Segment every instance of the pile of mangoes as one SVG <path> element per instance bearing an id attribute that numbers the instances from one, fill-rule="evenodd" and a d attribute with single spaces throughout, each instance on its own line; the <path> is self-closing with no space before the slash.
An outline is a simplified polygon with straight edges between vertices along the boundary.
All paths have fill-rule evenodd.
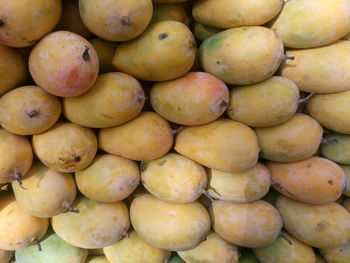
<path id="1" fill-rule="evenodd" d="M 0 0 L 0 263 L 268 263 L 350 263 L 350 40 L 350 0 Z"/>

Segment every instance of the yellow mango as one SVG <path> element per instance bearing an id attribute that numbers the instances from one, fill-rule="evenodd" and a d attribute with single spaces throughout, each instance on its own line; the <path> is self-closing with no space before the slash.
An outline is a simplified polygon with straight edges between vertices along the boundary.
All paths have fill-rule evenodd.
<path id="1" fill-rule="evenodd" d="M 339 204 L 334 202 L 332 203 L 320 205 L 308 204 L 295 201 L 280 194 L 275 204 L 283 219 L 284 228 L 294 237 L 308 245 L 319 248 L 326 249 L 330 249 L 344 246 L 348 241 L 350 237 L 350 213 L 343 207 Z"/>
<path id="2" fill-rule="evenodd" d="M 198 41 L 203 41 L 212 36 L 224 30 L 214 27 L 207 26 L 199 23 L 196 21 L 194 21 L 192 30 L 196 39 L 200 40 Z"/>
<path id="3" fill-rule="evenodd" d="M 27 64 L 25 60 L 23 55 L 17 49 L 0 45 L 0 96 L 9 90 L 10 90 L 18 86 L 23 83 L 26 79 L 28 74 Z"/>
<path id="4" fill-rule="evenodd" d="M 114 72 L 115 70 L 114 65 L 113 67 L 112 61 L 114 54 L 116 48 L 118 44 L 114 42 L 108 41 L 98 38 L 94 38 L 88 41 L 90 41 L 90 42 L 94 47 L 97 53 L 99 60 L 99 72 L 102 73 Z"/>
<path id="5" fill-rule="evenodd" d="M 139 79 L 151 81 L 162 81 L 174 79 L 179 77 L 186 73 L 190 70 L 194 63 L 196 51 L 196 46 L 194 36 L 188 27 L 180 22 L 176 21 L 164 21 L 151 24 L 140 37 L 121 44 L 116 49 L 112 63 L 119 70 L 129 74 Z"/>
<path id="6" fill-rule="evenodd" d="M 223 80 L 228 84 L 241 85 L 253 84 L 270 78 L 278 68 L 284 56 L 284 49 L 282 41 L 278 35 L 271 30 L 267 28 L 259 26 L 250 26 L 248 27 L 241 27 L 228 29 L 214 35 L 203 42 L 200 47 L 200 57 L 201 65 L 206 72 L 211 73 Z"/>
<path id="7" fill-rule="evenodd" d="M 84 262 L 87 263 L 110 263 L 110 261 L 108 261 L 108 259 L 104 256 L 96 256 L 92 257 L 88 257 L 86 261 Z"/>
<path id="8" fill-rule="evenodd" d="M 97 139 L 93 131 L 75 124 L 66 122 L 58 122 L 48 130 L 42 133 L 33 136 L 32 141 L 33 149 L 40 161 L 53 170 L 63 172 L 73 172 L 81 170 L 87 167 L 93 160 L 97 151 Z"/>
<path id="9" fill-rule="evenodd" d="M 277 76 L 273 76 L 267 80 L 253 85 L 250 85 L 234 87 L 230 92 L 230 101 L 229 103 L 232 109 L 227 112 L 228 116 L 232 119 L 243 123 L 252 127 L 265 127 L 277 125 L 287 121 L 296 113 L 299 103 L 299 90 L 295 83 L 289 79 Z"/>
<path id="10" fill-rule="evenodd" d="M 91 89 L 79 96 L 71 98 L 63 98 L 63 115 L 69 120 L 79 125 L 94 128 L 105 128 L 115 126 L 129 121 L 136 117 L 142 110 L 145 100 L 144 92 L 138 80 L 127 74 L 119 72 L 113 72 L 100 75 Z"/>
<path id="11" fill-rule="evenodd" d="M 33 158 L 33 152 L 32 147 L 29 141 L 26 137 L 18 135 L 13 134 L 3 129 L 0 129 L 0 184 L 8 183 L 12 181 L 16 180 L 20 182 L 22 176 L 24 176 L 29 170 L 32 164 Z"/>
<path id="12" fill-rule="evenodd" d="M 322 126 L 314 119 L 306 114 L 296 113 L 291 119 L 281 124 L 272 127 L 256 128 L 255 130 L 262 152 L 261 156 L 266 159 L 279 162 L 292 162 L 306 159 L 314 155 L 318 149 L 322 140 L 323 132 Z"/>
<path id="13" fill-rule="evenodd" d="M 258 162 L 256 165 L 248 169 L 241 172 L 231 173 L 224 172 L 214 169 L 210 169 L 209 176 L 208 188 L 208 192 L 213 198 L 222 200 L 226 201 L 243 202 L 252 202 L 261 199 L 269 190 L 271 183 L 271 175 L 270 171 L 266 167 L 266 166 Z"/>
<path id="14" fill-rule="evenodd" d="M 150 161 L 159 158 L 167 153 L 173 145 L 173 135 L 169 123 L 157 114 L 153 112 L 142 112 L 138 117 L 124 124 L 110 128 L 100 129 L 98 136 L 99 147 L 106 152 L 133 160 L 142 161 Z"/>
<path id="15" fill-rule="evenodd" d="M 140 172 L 137 163 L 122 157 L 116 156 L 109 154 L 97 155 L 93 162 L 86 169 L 75 172 L 75 179 L 80 192 L 88 198 L 101 202 L 115 202 L 126 198 L 135 190 L 139 183 L 140 179 Z"/>
<path id="16" fill-rule="evenodd" d="M 346 263 L 350 262 L 350 243 L 348 242 L 345 246 L 337 248 L 331 249 L 320 249 L 320 251 L 322 255 L 326 260 L 329 263 Z"/>
<path id="17" fill-rule="evenodd" d="M 12 133 L 22 135 L 31 135 L 43 132 L 53 126 L 59 118 L 61 114 L 61 101 L 56 97 L 37 86 L 24 86 L 9 91 L 0 98 L 0 121 L 3 128 Z"/>
<path id="18" fill-rule="evenodd" d="M 324 136 L 325 141 L 326 142 L 321 144 L 320 150 L 323 156 L 331 160 L 340 164 L 350 164 L 350 135 L 339 134 L 335 133 L 329 133 Z"/>
<path id="19" fill-rule="evenodd" d="M 343 170 L 345 172 L 346 178 L 346 186 L 343 192 L 343 196 L 344 195 L 348 197 L 350 197 L 350 165 L 340 165 L 340 166 Z"/>
<path id="20" fill-rule="evenodd" d="M 238 263 L 238 258 L 239 258 L 237 246 L 230 243 L 223 239 L 214 232 L 210 232 L 207 236 L 205 240 L 196 247 L 190 250 L 184 251 L 179 251 L 178 254 L 186 263 L 200 263 L 198 262 L 214 263 L 218 262 L 223 263 Z"/>
<path id="21" fill-rule="evenodd" d="M 307 105 L 307 109 L 310 115 L 315 119 L 323 126 L 328 129 L 333 131 L 345 134 L 350 134 L 350 121 L 349 123 L 350 115 L 350 90 L 340 92 L 328 94 L 317 94 L 310 99 Z"/>
<path id="22" fill-rule="evenodd" d="M 38 242 L 44 235 L 48 229 L 49 221 L 47 218 L 40 218 L 32 216 L 26 213 L 21 207 L 15 199 L 14 195 L 8 191 L 0 194 L 0 249 L 5 250 L 15 250 L 22 249 Z"/>
<path id="23" fill-rule="evenodd" d="M 271 28 L 273 30 L 281 37 L 285 46 L 292 48 L 307 48 L 316 47 L 332 43 L 346 35 L 350 30 L 350 2 L 346 0 L 287 0 L 285 3 L 277 19 L 272 23 Z"/>
<path id="24" fill-rule="evenodd" d="M 128 263 L 148 262 L 157 263 L 162 263 L 167 262 L 170 256 L 170 251 L 155 247 L 145 241 L 134 231 L 132 231 L 125 237 L 119 241 L 110 246 L 105 247 L 103 250 L 109 263 L 121 263 L 119 262 Z"/>
<path id="25" fill-rule="evenodd" d="M 214 201 L 209 209 L 214 231 L 220 236 L 231 243 L 241 246 L 255 248 L 264 247 L 273 243 L 277 238 L 282 227 L 282 219 L 277 210 L 273 206 L 266 202 L 261 200 L 249 203 L 239 203 L 223 201 Z"/>
<path id="26" fill-rule="evenodd" d="M 282 231 L 282 235 L 272 244 L 268 246 L 261 248 L 254 248 L 252 249 L 255 255 L 261 263 L 315 263 L 316 258 L 313 249 L 309 246 L 305 244 L 294 238 L 286 232 Z"/>
<path id="27" fill-rule="evenodd" d="M 255 26 L 264 24 L 276 16 L 282 8 L 283 0 L 198 0 L 195 1 L 192 9 L 192 13 L 195 20 L 204 25 L 220 28 L 228 28 L 244 26 Z"/>
<path id="28" fill-rule="evenodd" d="M 211 74 L 204 72 L 190 72 L 179 78 L 174 80 L 155 83 L 150 92 L 150 98 L 153 109 L 160 115 L 166 119 L 172 122 L 184 125 L 199 125 L 208 123 L 217 119 L 225 112 L 229 97 L 229 92 L 226 84 L 216 77 Z"/>
<path id="29" fill-rule="evenodd" d="M 143 194 L 136 197 L 133 201 L 130 208 L 130 216 L 131 222 L 135 230 L 142 239 L 154 246 L 162 249 L 176 251 L 188 250 L 197 246 L 206 236 L 210 229 L 210 219 L 207 210 L 198 202 L 179 204 L 163 201 L 149 194 Z"/>
<path id="30" fill-rule="evenodd" d="M 191 11 L 190 6 L 186 3 L 165 3 L 161 4 L 154 4 L 153 8 L 153 12 L 152 16 L 151 23 L 154 23 L 163 21 L 172 20 L 180 22 L 186 25 L 187 26 L 189 26 L 192 18 L 191 15 Z"/>
<path id="31" fill-rule="evenodd" d="M 218 170 L 228 172 L 240 172 L 252 167 L 256 164 L 258 159 L 259 149 L 256 135 L 249 127 L 241 123 L 228 119 L 221 118 L 208 124 L 184 128 L 182 131 L 177 134 L 175 145 L 175 150 L 179 153 L 207 167 Z"/>
<path id="32" fill-rule="evenodd" d="M 152 161 L 143 163 L 141 167 L 141 179 L 142 183 L 149 192 L 158 198 L 162 200 L 177 203 L 187 203 L 192 202 L 198 199 L 200 195 L 204 192 L 207 184 L 207 175 L 204 167 L 188 158 L 176 153 L 169 153 L 160 158 Z"/>
<path id="33" fill-rule="evenodd" d="M 25 47 L 30 46 L 43 37 L 53 29 L 60 19 L 62 8 L 61 0 L 13 0 L 9 1 L 5 0 L 1 0 L 0 3 L 1 8 L 0 13 L 0 44 L 15 47 Z"/>
<path id="34" fill-rule="evenodd" d="M 79 195 L 73 205 L 73 209 L 78 209 L 80 213 L 64 213 L 53 217 L 51 222 L 54 232 L 65 241 L 68 243 L 78 247 L 90 249 L 101 248 L 113 244 L 122 238 L 130 226 L 128 209 L 122 201 L 110 203 L 101 203 Z"/>
<path id="35" fill-rule="evenodd" d="M 76 196 L 76 187 L 73 176 L 69 174 L 53 171 L 38 161 L 33 164 L 33 165 L 22 181 L 24 183 L 21 185 L 16 181 L 12 182 L 12 188 L 16 199 L 20 206 L 30 215 L 43 218 L 49 218 L 72 209 L 71 206 Z"/>
<path id="36" fill-rule="evenodd" d="M 350 89 L 350 76 L 347 74 L 350 69 L 350 60 L 345 58 L 350 51 L 350 41 L 341 40 L 326 46 L 299 50 L 290 50 L 286 51 L 286 55 L 294 58 L 293 60 L 289 59 L 283 61 L 279 70 L 280 75 L 290 79 L 296 83 L 299 89 L 306 92 L 323 93 L 331 93 L 344 91 Z"/>
<path id="37" fill-rule="evenodd" d="M 297 201 L 312 204 L 326 204 L 336 201 L 341 196 L 346 184 L 346 175 L 341 167 L 337 164 L 325 158 L 319 157 L 312 157 L 301 161 L 289 163 L 268 162 L 267 165 L 271 172 L 272 184 L 274 188 L 282 194 Z"/>
<path id="38" fill-rule="evenodd" d="M 8 263 L 12 257 L 13 256 L 13 252 L 11 251 L 1 250 L 0 248 L 0 262 L 3 263 Z"/>

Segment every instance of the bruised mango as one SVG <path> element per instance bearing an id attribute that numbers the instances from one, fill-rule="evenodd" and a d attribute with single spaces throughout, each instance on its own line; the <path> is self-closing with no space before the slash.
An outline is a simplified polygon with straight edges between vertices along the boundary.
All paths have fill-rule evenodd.
<path id="1" fill-rule="evenodd" d="M 335 133 L 325 134 L 327 135 L 323 138 L 325 139 L 325 143 L 321 144 L 321 149 L 320 149 L 323 156 L 335 162 L 342 164 L 350 164 L 350 135 L 339 134 Z"/>
<path id="2" fill-rule="evenodd" d="M 345 246 L 333 249 L 320 249 L 320 251 L 323 256 L 327 261 L 329 263 L 346 263 L 350 262 L 350 242 L 348 242 Z"/>
<path id="3" fill-rule="evenodd" d="M 94 46 L 99 59 L 99 72 L 102 73 L 114 72 L 115 70 L 114 65 L 113 67 L 112 61 L 114 54 L 116 48 L 118 44 L 114 42 L 104 40 L 100 38 L 94 38 L 88 41 Z"/>
<path id="4" fill-rule="evenodd" d="M 151 23 L 154 23 L 163 21 L 172 20 L 180 22 L 186 25 L 187 26 L 189 26 L 192 18 L 190 14 L 190 6 L 186 3 L 166 3 L 162 4 L 154 4 L 153 9 L 153 11 Z"/>

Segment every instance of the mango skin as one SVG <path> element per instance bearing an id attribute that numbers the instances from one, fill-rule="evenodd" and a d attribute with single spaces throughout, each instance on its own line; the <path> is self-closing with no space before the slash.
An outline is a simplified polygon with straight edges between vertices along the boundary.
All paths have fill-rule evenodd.
<path id="1" fill-rule="evenodd" d="M 112 63 L 118 70 L 129 74 L 139 79 L 151 81 L 164 81 L 177 78 L 188 72 L 194 64 L 196 51 L 196 45 L 194 36 L 187 26 L 177 21 L 163 21 L 157 23 L 151 24 L 140 37 L 121 44 L 116 49 Z"/>
<path id="2" fill-rule="evenodd" d="M 151 23 L 154 23 L 163 21 L 172 20 L 180 22 L 188 26 L 190 25 L 192 18 L 190 14 L 191 10 L 189 5 L 187 4 L 189 3 L 165 3 L 161 4 L 154 4 L 153 7 L 153 12 L 152 16 Z"/>
<path id="3" fill-rule="evenodd" d="M 1 95 L 8 91 L 24 83 L 27 77 L 28 73 L 27 64 L 25 60 L 23 55 L 17 49 L 0 45 L 0 95 Z"/>
<path id="4" fill-rule="evenodd" d="M 82 94 L 92 87 L 97 77 L 99 70 L 99 62 L 97 54 L 93 46 L 85 39 L 79 35 L 68 31 L 56 31 L 47 35 L 37 43 L 30 53 L 29 60 L 29 69 L 30 73 L 37 85 L 54 95 L 62 97 L 74 97 Z"/>
<path id="5" fill-rule="evenodd" d="M 210 219 L 207 210 L 198 202 L 183 204 L 179 204 L 163 201 L 149 194 L 144 194 L 136 197 L 133 201 L 130 208 L 130 216 L 131 222 L 135 230 L 140 236 L 144 240 L 154 246 L 162 249 L 175 251 L 188 250 L 197 246 L 206 236 L 209 232 L 210 228 Z"/>
<path id="6" fill-rule="evenodd" d="M 209 209 L 214 231 L 220 236 L 230 242 L 239 246 L 255 248 L 264 247 L 273 243 L 277 238 L 282 227 L 282 219 L 277 210 L 273 206 L 266 202 L 261 200 L 249 203 L 240 203 L 221 201 L 215 200 Z"/>
<path id="7" fill-rule="evenodd" d="M 13 252 L 11 251 L 0 250 L 0 262 L 4 263 L 8 263 L 12 257 L 13 256 Z"/>
<path id="8" fill-rule="evenodd" d="M 11 1 L 1 0 L 0 3 L 1 8 L 0 15 L 0 20 L 4 23 L 0 28 L 0 44 L 15 47 L 25 47 L 30 46 L 43 37 L 52 30 L 58 22 L 60 18 L 62 10 L 62 5 L 60 0 L 52 0 L 48 1 L 44 0 L 17 0 Z"/>
<path id="9" fill-rule="evenodd" d="M 92 88 L 83 94 L 76 97 L 63 99 L 63 114 L 70 121 L 82 126 L 94 128 L 106 128 L 115 126 L 129 121 L 136 117 L 142 110 L 145 100 L 144 92 L 138 80 L 127 74 L 119 72 L 113 72 L 100 75 L 98 77 Z"/>
<path id="10" fill-rule="evenodd" d="M 228 29 L 214 35 L 203 42 L 199 48 L 201 65 L 206 72 L 211 73 L 224 81 L 228 84 L 239 85 L 243 85 L 252 84 L 263 81 L 271 77 L 277 70 L 284 56 L 284 49 L 282 41 L 278 35 L 271 30 L 267 28 L 259 26 L 252 26 L 248 27 L 241 27 Z"/>
<path id="11" fill-rule="evenodd" d="M 99 72 L 102 73 L 114 72 L 115 70 L 114 65 L 113 67 L 112 61 L 116 47 L 118 46 L 118 44 L 114 42 L 104 40 L 100 38 L 94 38 L 88 41 L 94 46 L 99 59 Z"/>
<path id="12" fill-rule="evenodd" d="M 252 127 L 266 127 L 278 125 L 291 119 L 298 109 L 299 103 L 299 90 L 293 81 L 283 77 L 274 76 L 264 81 L 253 85 L 250 85 L 234 87 L 230 92 L 230 101 L 229 103 L 232 109 L 227 111 L 228 116 L 232 119 L 243 123 Z"/>
<path id="13" fill-rule="evenodd" d="M 105 152 L 120 156 L 133 160 L 142 161 L 150 161 L 159 158 L 167 153 L 173 145 L 173 135 L 169 123 L 157 114 L 153 112 L 142 112 L 138 117 L 125 124 L 110 128 L 100 129 L 98 136 L 99 148 L 105 151 Z"/>
<path id="14" fill-rule="evenodd" d="M 220 28 L 228 28 L 244 26 L 255 26 L 264 24 L 276 16 L 282 8 L 283 0 L 232 0 L 198 0 L 193 3 L 192 14 L 195 20 L 204 25 Z"/>
<path id="15" fill-rule="evenodd" d="M 224 30 L 214 27 L 207 26 L 199 23 L 196 21 L 194 21 L 192 28 L 192 30 L 196 39 L 203 42 L 203 41 L 212 36 Z"/>
<path id="16" fill-rule="evenodd" d="M 291 119 L 281 124 L 272 127 L 256 128 L 255 130 L 262 152 L 261 156 L 265 159 L 280 162 L 292 162 L 307 159 L 316 153 L 322 140 L 323 132 L 323 128 L 316 120 L 309 116 L 301 113 L 296 113 Z"/>
<path id="17" fill-rule="evenodd" d="M 130 232 L 128 237 L 125 237 L 119 241 L 110 246 L 108 246 L 103 249 L 105 254 L 107 258 L 109 263 L 117 263 L 121 262 L 126 263 L 144 262 L 161 263 L 167 262 L 170 256 L 170 251 L 158 248 L 151 245 L 145 241 L 134 231 Z"/>
<path id="18" fill-rule="evenodd" d="M 343 246 L 348 242 L 350 234 L 350 213 L 338 203 L 332 203 L 320 205 L 315 205 L 298 202 L 281 195 L 278 198 L 275 204 L 283 219 L 284 228 L 294 237 L 308 245 L 323 249 L 330 249 Z"/>
<path id="19" fill-rule="evenodd" d="M 324 0 L 320 1 L 316 0 L 310 0 L 306 1 L 300 0 L 293 0 L 291 1 L 285 1 L 284 5 L 278 17 L 271 24 L 271 29 L 281 36 L 285 47 L 294 48 L 310 48 L 330 44 L 341 38 L 350 31 L 350 3 L 346 0 Z"/>
<path id="20" fill-rule="evenodd" d="M 345 172 L 346 178 L 346 186 L 344 190 L 343 195 L 348 196 L 346 197 L 350 197 L 350 165 L 340 165 L 340 166 L 343 170 Z"/>
<path id="21" fill-rule="evenodd" d="M 350 104 L 348 103 L 350 99 L 350 90 L 329 94 L 317 94 L 310 99 L 307 105 L 307 109 L 310 115 L 320 123 L 324 127 L 332 131 L 345 134 L 350 134 L 350 122 L 348 121 L 350 118 Z"/>
<path id="22" fill-rule="evenodd" d="M 320 251 L 323 257 L 330 263 L 346 263 L 350 261 L 350 243 L 348 242 L 345 246 L 333 249 L 320 249 Z"/>
<path id="23" fill-rule="evenodd" d="M 210 168 L 226 172 L 239 172 L 252 167 L 257 163 L 259 151 L 257 138 L 254 132 L 247 126 L 241 123 L 229 119 L 221 118 L 208 124 L 195 126 L 191 126 L 187 127 L 177 134 L 175 145 L 175 150 L 179 153 L 201 164 Z"/>
<path id="24" fill-rule="evenodd" d="M 166 119 L 172 122 L 184 125 L 200 125 L 208 123 L 215 120 L 221 116 L 224 112 L 229 99 L 229 93 L 227 85 L 222 81 L 211 74 L 204 72 L 190 72 L 177 79 L 154 84 L 150 92 L 150 98 L 153 109 L 160 115 Z"/>
<path id="25" fill-rule="evenodd" d="M 342 134 L 330 133 L 331 134 L 326 134 L 325 139 L 329 141 L 325 143 L 321 144 L 321 148 L 320 148 L 322 155 L 328 159 L 329 159 L 340 164 L 350 164 L 350 136 Z"/>
<path id="26" fill-rule="evenodd" d="M 81 248 L 92 249 L 101 248 L 112 244 L 121 239 L 123 234 L 127 231 L 130 225 L 128 209 L 122 201 L 111 203 L 103 203 L 92 200 L 82 196 L 78 196 L 73 205 L 72 205 L 74 209 L 79 209 L 79 213 L 66 213 L 55 216 L 51 219 L 51 224 L 54 231 L 58 236 L 68 243 Z"/>

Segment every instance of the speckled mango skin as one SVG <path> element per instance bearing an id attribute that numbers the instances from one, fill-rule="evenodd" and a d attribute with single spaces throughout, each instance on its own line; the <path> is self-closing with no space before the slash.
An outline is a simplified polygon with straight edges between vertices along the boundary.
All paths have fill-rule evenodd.
<path id="1" fill-rule="evenodd" d="M 177 21 L 164 21 L 152 24 L 143 32 L 140 37 L 121 44 L 116 49 L 112 63 L 118 70 L 129 74 L 139 79 L 151 81 L 164 81 L 177 78 L 188 72 L 194 64 L 196 52 L 195 38 L 189 28 L 185 25 Z"/>
<path id="2" fill-rule="evenodd" d="M 76 186 L 73 178 L 71 174 L 57 172 L 50 169 L 38 161 L 36 161 L 26 175 L 22 180 L 22 188 L 17 181 L 12 182 L 12 188 L 16 199 L 20 206 L 30 215 L 43 218 L 49 218 L 67 211 L 67 206 L 72 204 L 76 196 Z"/>
<path id="3" fill-rule="evenodd" d="M 157 263 L 162 263 L 167 262 L 170 256 L 170 251 L 155 247 L 145 241 L 134 231 L 129 233 L 129 237 L 124 238 L 110 246 L 108 246 L 103 249 L 107 259 L 111 263 L 117 263 L 121 262 L 126 263 L 144 263 L 148 262 Z"/>
<path id="4" fill-rule="evenodd" d="M 58 22 L 60 18 L 62 9 L 62 5 L 60 0 L 13 0 L 9 1 L 5 0 L 1 0 L 0 3 L 1 8 L 0 13 L 0 18 L 3 24 L 0 28 L 0 44 L 15 47 L 25 47 L 33 45 L 33 44 L 52 30 Z"/>
<path id="5" fill-rule="evenodd" d="M 295 114 L 298 108 L 299 94 L 299 90 L 293 81 L 283 77 L 273 76 L 267 80 L 253 85 L 250 85 L 234 87 L 230 92 L 230 104 L 232 110 L 227 111 L 228 116 L 234 120 L 239 121 L 251 127 L 265 127 L 277 125 L 287 121 Z"/>
<path id="6" fill-rule="evenodd" d="M 15 199 L 14 195 L 8 191 L 0 194 L 0 249 L 10 251 L 15 250 L 22 249 L 33 244 L 38 240 L 42 238 L 46 232 L 49 224 L 49 220 L 45 218 L 40 218 L 34 217 L 28 214 L 23 210 Z"/>
<path id="7" fill-rule="evenodd" d="M 79 213 L 66 213 L 58 215 L 52 218 L 51 222 L 54 232 L 64 240 L 72 245 L 83 248 L 90 249 L 101 248 L 112 244 L 121 239 L 123 235 L 128 229 L 130 225 L 128 209 L 122 201 L 111 203 L 103 203 L 92 200 L 82 196 L 78 196 L 73 205 L 73 209 L 79 209 Z"/>
<path id="8" fill-rule="evenodd" d="M 112 61 L 116 47 L 117 47 L 118 43 L 104 40 L 100 38 L 94 38 L 88 41 L 90 41 L 90 42 L 94 47 L 97 53 L 99 60 L 99 72 L 102 73 L 114 72 L 115 71 L 115 67 L 113 66 Z"/>
<path id="9" fill-rule="evenodd" d="M 144 240 L 152 245 L 162 249 L 175 251 L 188 250 L 197 246 L 206 236 L 210 229 L 210 219 L 207 210 L 200 203 L 196 201 L 192 203 L 183 204 L 179 204 L 163 201 L 149 194 L 144 194 L 136 197 L 133 201 L 130 208 L 130 216 L 131 222 L 135 230 L 140 236 Z"/>
<path id="10" fill-rule="evenodd" d="M 119 72 L 113 72 L 99 75 L 92 88 L 83 94 L 76 97 L 63 99 L 63 114 L 70 121 L 82 126 L 94 128 L 104 128 L 116 126 L 129 121 L 139 115 L 143 107 L 145 100 L 144 92 L 138 80 L 127 74 Z"/>
<path id="11" fill-rule="evenodd" d="M 284 49 L 282 41 L 278 35 L 271 30 L 267 28 L 259 26 L 252 26 L 248 27 L 240 27 L 228 29 L 214 35 L 204 41 L 201 45 L 199 50 L 200 62 L 205 72 L 211 73 L 224 81 L 228 84 L 241 85 L 253 84 L 270 78 L 278 68 L 284 56 Z"/>
<path id="12" fill-rule="evenodd" d="M 256 248 L 252 249 L 254 253 L 257 257 L 261 263 L 315 263 L 316 258 L 313 249 L 309 246 L 301 242 L 290 235 L 286 232 L 282 231 L 283 236 L 287 238 L 291 243 L 291 244 L 286 240 L 282 237 L 277 238 L 277 240 L 272 244 L 266 247 L 260 248 Z"/>
<path id="13" fill-rule="evenodd" d="M 320 249 L 320 251 L 322 255 L 327 261 L 327 262 L 334 263 L 348 263 L 350 260 L 350 244 L 349 241 L 346 245 L 338 248 L 332 249 Z"/>
<path id="14" fill-rule="evenodd" d="M 192 10 L 192 13 L 195 20 L 204 25 L 220 28 L 229 28 L 243 26 L 252 26 L 264 24 L 276 16 L 281 9 L 283 4 L 283 0 L 211 0 L 199 0 L 194 3 Z"/>
<path id="15" fill-rule="evenodd" d="M 307 105 L 307 109 L 310 115 L 315 119 L 323 126 L 328 129 L 333 131 L 345 134 L 350 134 L 350 96 L 350 90 L 329 94 L 317 94 L 310 99 Z"/>
<path id="16" fill-rule="evenodd" d="M 0 250 L 0 262 L 7 263 L 9 262 L 13 255 L 13 252 L 12 251 Z"/>
<path id="17" fill-rule="evenodd" d="M 229 91 L 227 85 L 222 81 L 213 75 L 205 72 L 190 72 L 177 79 L 164 82 L 159 82 L 153 85 L 150 94 L 150 98 L 153 109 L 164 118 L 172 122 L 184 125 L 200 125 L 208 123 L 215 120 L 223 114 L 229 99 Z"/>
<path id="18" fill-rule="evenodd" d="M 350 214 L 344 207 L 339 204 L 334 202 L 329 204 L 319 205 L 308 204 L 295 201 L 280 194 L 275 204 L 283 219 L 284 228 L 294 237 L 308 245 L 323 249 L 330 249 L 343 246 L 348 242 L 350 235 Z"/>
<path id="19" fill-rule="evenodd" d="M 327 204 L 336 201 L 342 194 L 346 185 L 346 175 L 342 168 L 337 164 L 325 158 L 315 156 L 301 161 L 289 163 L 268 162 L 267 166 L 271 172 L 272 184 L 274 188 L 282 194 L 297 201 L 313 204 Z"/>
<path id="20" fill-rule="evenodd" d="M 186 26 L 190 26 L 190 25 L 192 18 L 190 14 L 190 6 L 186 3 L 164 3 L 162 4 L 154 4 L 153 7 L 153 11 L 151 23 L 154 23 L 168 20 L 172 20 L 180 22 L 186 25 Z"/>
<path id="21" fill-rule="evenodd" d="M 266 202 L 261 200 L 249 203 L 239 203 L 215 200 L 210 207 L 210 214 L 214 230 L 219 236 L 232 243 L 241 246 L 255 248 L 264 247 L 273 243 L 277 238 L 282 226 L 282 219 L 277 210 L 273 206 Z"/>
<path id="22" fill-rule="evenodd" d="M 79 35 L 68 31 L 55 31 L 45 36 L 32 50 L 29 57 L 29 69 L 30 73 L 37 85 L 54 95 L 62 97 L 74 97 L 82 94 L 92 87 L 97 77 L 99 70 L 99 62 L 97 54 L 91 43 Z"/>
<path id="23" fill-rule="evenodd" d="M 320 46 L 332 43 L 346 35 L 350 30 L 350 2 L 346 0 L 306 0 L 291 0 L 286 1 L 280 14 L 272 24 L 271 29 L 275 31 L 283 40 L 285 47 L 296 48 L 307 48 Z"/>
<path id="24" fill-rule="evenodd" d="M 326 134 L 325 139 L 329 141 L 330 142 L 323 143 L 321 146 L 320 150 L 323 156 L 331 160 L 340 164 L 350 164 L 350 135 L 339 134 L 335 133 L 329 133 L 331 134 Z"/>
<path id="25" fill-rule="evenodd" d="M 223 239 L 214 232 L 210 232 L 206 238 L 206 240 L 202 242 L 196 247 L 190 250 L 184 251 L 179 251 L 178 254 L 186 263 L 201 263 L 199 262 L 214 263 L 218 262 L 225 263 L 238 263 L 239 254 L 237 246 L 230 243 Z"/>

